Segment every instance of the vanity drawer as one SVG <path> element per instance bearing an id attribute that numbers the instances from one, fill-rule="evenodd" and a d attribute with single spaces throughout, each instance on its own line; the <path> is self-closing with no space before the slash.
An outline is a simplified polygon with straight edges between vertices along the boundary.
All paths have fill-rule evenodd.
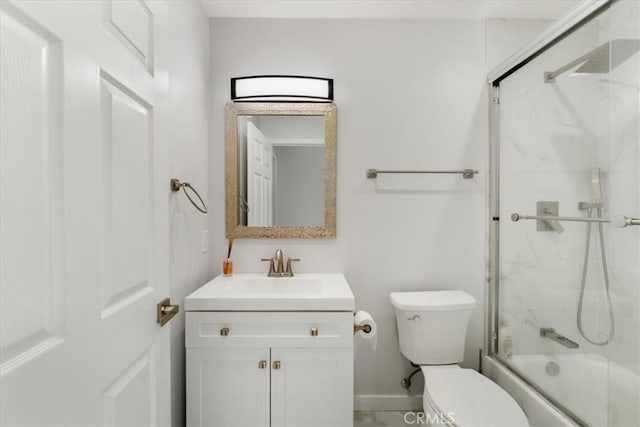
<path id="1" fill-rule="evenodd" d="M 237 347 L 241 346 L 252 347 L 258 346 L 281 347 L 353 347 L 353 312 L 186 312 L 186 348 L 205 347 Z"/>

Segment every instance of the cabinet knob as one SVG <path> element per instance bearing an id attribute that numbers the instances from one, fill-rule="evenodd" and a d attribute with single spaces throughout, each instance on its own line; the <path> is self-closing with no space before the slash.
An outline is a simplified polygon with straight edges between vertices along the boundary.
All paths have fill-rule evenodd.
<path id="1" fill-rule="evenodd" d="M 318 336 L 319 332 L 318 328 L 311 328 L 310 331 L 310 335 L 313 336 L 313 337 Z"/>
<path id="2" fill-rule="evenodd" d="M 263 361 L 260 361 L 258 365 L 259 367 L 259 369 L 266 369 L 267 365 L 267 361 L 265 360 L 261 360 Z"/>
<path id="3" fill-rule="evenodd" d="M 281 362 L 279 361 L 274 361 L 272 366 L 274 367 L 272 368 L 276 370 L 281 368 Z"/>
<path id="4" fill-rule="evenodd" d="M 230 331 L 228 327 L 225 327 L 220 330 L 220 335 L 223 336 L 228 336 Z"/>

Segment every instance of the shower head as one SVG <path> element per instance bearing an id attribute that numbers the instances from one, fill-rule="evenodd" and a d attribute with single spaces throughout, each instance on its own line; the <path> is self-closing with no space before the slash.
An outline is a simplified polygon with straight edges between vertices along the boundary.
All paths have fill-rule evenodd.
<path id="1" fill-rule="evenodd" d="M 614 69 L 634 55 L 640 50 L 640 39 L 614 39 L 607 42 L 558 69 L 554 71 L 549 71 L 544 73 L 544 79 L 545 83 L 555 83 L 555 78 L 579 65 L 579 67 L 574 71 L 577 74 L 596 74 L 607 73 Z"/>
<path id="2" fill-rule="evenodd" d="M 598 47 L 591 52 L 589 57 L 585 63 L 575 70 L 575 73 L 593 74 L 600 73 L 607 73 L 614 69 L 624 62 L 640 50 L 640 39 L 614 39 Z"/>

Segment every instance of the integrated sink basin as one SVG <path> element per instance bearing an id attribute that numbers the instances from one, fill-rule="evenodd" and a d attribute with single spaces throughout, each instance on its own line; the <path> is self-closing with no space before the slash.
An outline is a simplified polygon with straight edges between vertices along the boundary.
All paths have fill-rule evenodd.
<path id="1" fill-rule="evenodd" d="M 241 292 L 258 293 L 317 293 L 322 292 L 323 286 L 323 280 L 317 277 L 300 277 L 278 278 L 256 277 L 242 277 L 237 280 L 237 291 Z"/>
<path id="2" fill-rule="evenodd" d="M 354 311 L 354 298 L 350 288 L 343 274 L 297 274 L 292 277 L 268 277 L 264 274 L 235 274 L 229 277 L 218 276 L 185 298 L 185 311 Z"/>

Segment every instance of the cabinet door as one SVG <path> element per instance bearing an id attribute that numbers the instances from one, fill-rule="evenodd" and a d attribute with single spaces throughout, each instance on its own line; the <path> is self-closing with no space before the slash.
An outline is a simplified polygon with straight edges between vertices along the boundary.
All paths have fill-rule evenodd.
<path id="1" fill-rule="evenodd" d="M 271 426 L 276 427 L 286 426 L 291 427 L 322 426 L 353 426 L 353 348 L 343 348 L 289 349 L 271 348 Z"/>
<path id="2" fill-rule="evenodd" d="M 205 349 L 187 348 L 187 424 L 192 427 L 217 426 L 231 427 L 238 426 L 269 426 L 269 387 L 270 381 L 269 348 L 211 348 Z"/>

